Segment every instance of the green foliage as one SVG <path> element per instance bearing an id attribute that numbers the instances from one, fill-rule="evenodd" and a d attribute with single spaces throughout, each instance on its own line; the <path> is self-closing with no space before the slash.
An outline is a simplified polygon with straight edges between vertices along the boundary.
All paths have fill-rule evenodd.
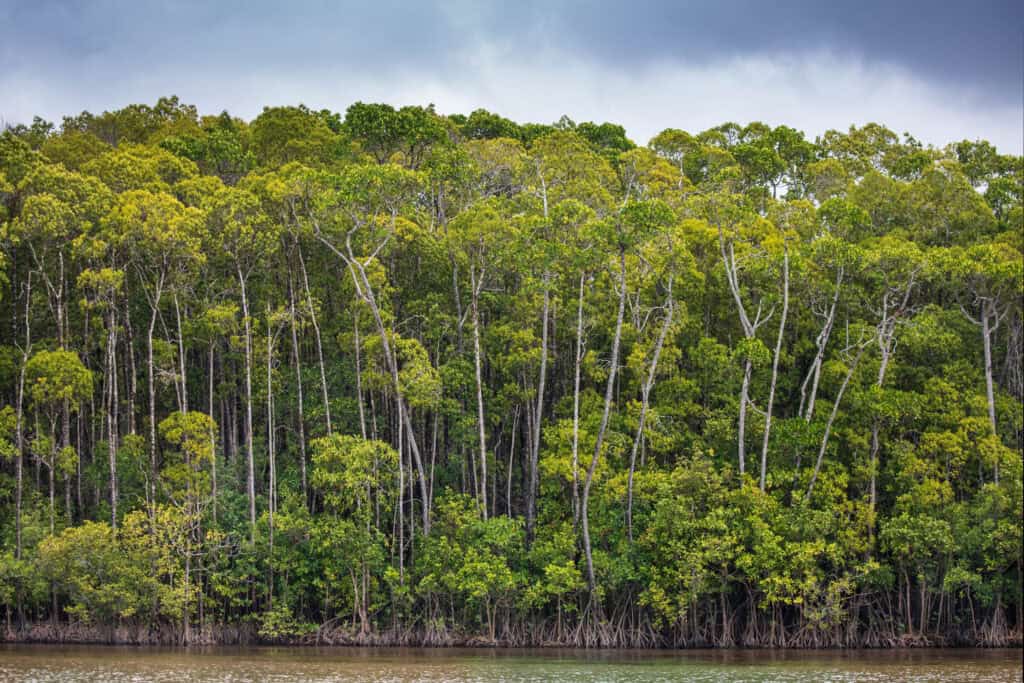
<path id="1" fill-rule="evenodd" d="M 244 625 L 264 641 L 455 642 L 474 640 L 527 644 L 835 646 L 1014 642 L 1021 630 L 1024 281 L 1021 231 L 1024 163 L 979 140 L 935 148 L 874 123 L 809 139 L 790 126 L 728 122 L 701 132 L 667 129 L 639 148 L 615 122 L 520 124 L 485 109 L 447 117 L 428 107 L 355 103 L 343 114 L 301 106 L 268 107 L 250 123 L 162 97 L 157 103 L 12 127 L 0 140 L 0 397 L 0 602 L 12 616 L 147 628 L 189 640 L 200 627 Z"/>

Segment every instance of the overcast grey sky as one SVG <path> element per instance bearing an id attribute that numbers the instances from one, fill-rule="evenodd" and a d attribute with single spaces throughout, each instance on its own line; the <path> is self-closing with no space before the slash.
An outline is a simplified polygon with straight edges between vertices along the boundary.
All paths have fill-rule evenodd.
<path id="1" fill-rule="evenodd" d="M 52 120 L 86 109 L 97 112 L 174 93 L 209 114 L 225 109 L 249 119 L 265 105 L 300 103 L 340 111 L 356 100 L 435 105 L 444 114 L 484 107 L 519 121 L 552 122 L 565 113 L 576 120 L 617 121 L 641 145 L 666 126 L 698 131 L 725 121 L 784 123 L 800 128 L 811 138 L 825 130 L 876 121 L 936 145 L 964 138 L 986 138 L 1008 153 L 1022 154 L 1024 133 L 1024 2 L 1010 0 L 968 1 L 861 0 L 844 6 L 829 0 L 688 2 L 684 0 L 616 2 L 537 0 L 374 1 L 250 0 L 244 2 L 72 0 L 0 0 L 0 120 L 26 122 L 36 113 Z"/>

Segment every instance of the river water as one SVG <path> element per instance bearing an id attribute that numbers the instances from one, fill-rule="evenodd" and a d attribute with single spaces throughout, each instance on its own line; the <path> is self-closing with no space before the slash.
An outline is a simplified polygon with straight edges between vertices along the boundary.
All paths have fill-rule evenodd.
<path id="1" fill-rule="evenodd" d="M 277 683 L 391 681 L 474 683 L 565 681 L 644 683 L 675 681 L 724 682 L 874 682 L 905 681 L 913 683 L 956 681 L 1007 683 L 1022 680 L 1022 650 L 807 651 L 671 651 L 492 650 L 379 648 L 240 648 L 170 649 L 92 646 L 4 645 L 0 647 L 0 681 L 60 682 L 64 683 L 157 681 L 170 683 L 268 681 Z"/>

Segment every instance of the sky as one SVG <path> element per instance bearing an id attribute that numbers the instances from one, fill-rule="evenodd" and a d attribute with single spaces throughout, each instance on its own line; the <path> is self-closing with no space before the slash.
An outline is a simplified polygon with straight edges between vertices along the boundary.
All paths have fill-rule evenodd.
<path id="1" fill-rule="evenodd" d="M 874 121 L 937 146 L 965 138 L 990 140 L 1003 153 L 1024 154 L 1024 2 L 1009 0 L 864 0 L 842 3 L 825 0 L 724 0 L 698 3 L 685 0 L 586 1 L 582 0 L 424 0 L 322 1 L 80 0 L 0 0 L 0 122 L 29 122 L 34 114 L 58 122 L 63 115 L 108 110 L 173 94 L 207 114 L 225 110 L 249 120 L 268 105 L 299 104 L 342 112 L 354 101 L 434 105 L 440 113 L 467 113 L 481 107 L 521 122 L 551 123 L 564 114 L 577 121 L 619 122 L 639 145 L 668 126 L 696 132 L 727 121 L 791 125 L 812 138 L 826 131 Z"/>

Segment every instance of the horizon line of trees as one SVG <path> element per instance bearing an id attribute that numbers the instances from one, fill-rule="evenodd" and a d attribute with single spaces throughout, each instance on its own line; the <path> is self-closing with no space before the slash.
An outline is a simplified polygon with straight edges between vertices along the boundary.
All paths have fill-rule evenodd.
<path id="1" fill-rule="evenodd" d="M 166 630 L 182 643 L 216 640 L 217 628 L 245 623 L 264 640 L 337 638 L 358 642 L 491 642 L 604 646 L 764 645 L 789 647 L 1020 642 L 1022 628 L 1022 538 L 1024 161 L 977 140 L 935 148 L 874 123 L 809 140 L 792 127 L 727 123 L 696 134 L 668 128 L 641 148 L 612 123 L 519 124 L 484 110 L 442 117 L 429 107 L 355 103 L 343 114 L 300 107 L 270 107 L 252 121 L 199 113 L 171 96 L 149 105 L 9 127 L 0 137 L 0 370 L 0 599 L 12 637 L 39 623 Z"/>

